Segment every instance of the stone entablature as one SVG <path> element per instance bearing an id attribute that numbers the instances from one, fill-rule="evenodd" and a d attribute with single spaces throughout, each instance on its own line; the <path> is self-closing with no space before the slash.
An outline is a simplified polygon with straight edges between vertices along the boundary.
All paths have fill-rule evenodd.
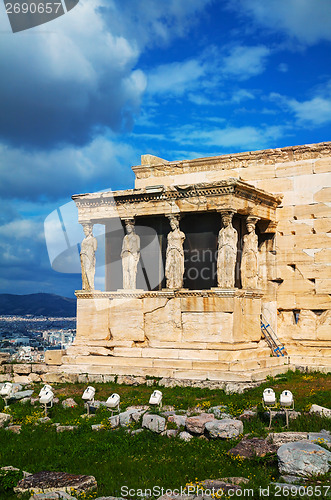
<path id="1" fill-rule="evenodd" d="M 264 150 L 232 154 L 181 161 L 168 161 L 148 155 L 142 155 L 142 165 L 132 167 L 136 177 L 136 188 L 140 187 L 147 184 L 141 181 L 146 179 L 167 176 L 169 180 L 172 180 L 172 176 L 177 176 L 181 174 L 226 170 L 243 169 L 258 165 L 275 165 L 279 163 L 292 163 L 331 156 L 331 146 L 330 142 L 324 142 L 315 144 L 294 146 L 288 147 Z"/>
<path id="2" fill-rule="evenodd" d="M 122 191 L 76 195 L 72 197 L 77 206 L 79 214 L 79 222 L 103 223 L 112 218 L 119 217 L 123 219 L 149 215 L 163 215 L 172 213 L 209 212 L 231 209 L 240 214 L 253 215 L 261 219 L 272 222 L 276 222 L 276 209 L 281 202 L 281 196 L 276 196 L 255 187 L 247 183 L 234 178 L 231 178 L 220 182 L 194 184 L 196 185 L 154 186 L 150 188 L 134 189 Z"/>

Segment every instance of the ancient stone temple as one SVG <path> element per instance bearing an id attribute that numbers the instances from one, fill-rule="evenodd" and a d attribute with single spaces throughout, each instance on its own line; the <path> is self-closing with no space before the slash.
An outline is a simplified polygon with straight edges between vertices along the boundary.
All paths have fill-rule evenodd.
<path id="1" fill-rule="evenodd" d="M 327 369 L 331 364 L 331 142 L 182 161 L 168 161 L 149 155 L 142 156 L 140 165 L 134 167 L 135 188 L 122 191 L 73 195 L 85 234 L 81 247 L 82 289 L 77 291 L 77 334 L 75 342 L 63 358 L 61 370 L 71 373 L 112 374 L 174 378 L 179 380 L 252 381 L 287 370 L 289 365 Z M 96 290 L 94 284 L 96 240 L 92 230 L 97 223 L 105 227 L 105 290 Z M 268 325 L 273 344 L 261 331 L 261 314 L 263 324 Z"/>

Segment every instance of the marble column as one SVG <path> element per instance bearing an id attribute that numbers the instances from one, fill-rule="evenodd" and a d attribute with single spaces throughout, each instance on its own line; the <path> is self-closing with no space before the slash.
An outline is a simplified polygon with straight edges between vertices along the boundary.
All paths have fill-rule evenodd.
<path id="1" fill-rule="evenodd" d="M 232 227 L 232 220 L 234 211 L 230 210 L 221 212 L 222 222 L 223 226 L 219 232 L 218 239 L 217 269 L 217 280 L 219 288 L 234 288 L 235 284 L 235 272 L 237 253 L 238 232 Z"/>
<path id="2" fill-rule="evenodd" d="M 82 290 L 94 290 L 95 264 L 96 264 L 95 253 L 97 249 L 97 239 L 93 235 L 93 224 L 89 222 L 83 222 L 82 225 L 84 231 L 85 237 L 81 244 L 81 250 L 80 255 L 82 274 Z"/>
<path id="3" fill-rule="evenodd" d="M 167 237 L 166 264 L 165 268 L 166 284 L 167 288 L 172 289 L 176 289 L 183 288 L 184 262 L 184 254 L 183 245 L 185 238 L 185 234 L 180 230 L 179 223 L 179 217 L 174 215 L 169 215 L 168 218 L 169 218 L 171 230 Z"/>
<path id="4" fill-rule="evenodd" d="M 126 235 L 124 236 L 121 253 L 123 274 L 123 289 L 132 290 L 136 289 L 136 284 L 137 268 L 140 257 L 140 240 L 139 236 L 135 232 L 134 219 L 125 219 Z"/>
<path id="5" fill-rule="evenodd" d="M 259 274 L 258 263 L 258 238 L 255 231 L 255 225 L 259 219 L 257 217 L 249 216 L 246 219 L 246 225 L 248 233 L 243 238 L 244 243 L 241 264 L 241 274 L 242 288 L 247 289 L 256 289 L 258 285 L 258 278 Z"/>

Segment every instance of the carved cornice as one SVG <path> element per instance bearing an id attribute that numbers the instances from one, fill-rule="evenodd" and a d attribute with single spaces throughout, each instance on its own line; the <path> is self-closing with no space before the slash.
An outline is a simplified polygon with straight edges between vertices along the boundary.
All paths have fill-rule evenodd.
<path id="1" fill-rule="evenodd" d="M 275 209 L 280 203 L 282 198 L 278 195 L 274 195 L 253 186 L 236 178 L 230 178 L 228 179 L 211 183 L 201 183 L 185 186 L 171 186 L 157 192 L 151 192 L 145 189 L 133 189 L 122 191 L 76 195 L 72 196 L 78 208 L 90 208 L 110 206 L 111 207 L 117 207 L 124 205 L 137 204 L 147 202 L 171 202 L 186 199 L 207 198 L 212 198 L 230 195 L 252 201 L 257 204 L 261 204 Z"/>
<path id="2" fill-rule="evenodd" d="M 286 162 L 307 160 L 331 156 L 331 142 L 324 142 L 315 144 L 296 146 L 248 152 L 188 160 L 176 162 L 167 162 L 149 166 L 143 165 L 134 166 L 132 167 L 137 179 L 152 177 L 181 174 L 182 173 L 232 169 L 237 168 L 245 168 L 252 165 L 261 164 L 269 165 Z"/>
<path id="3" fill-rule="evenodd" d="M 145 292 L 137 291 L 112 291 L 102 292 L 97 290 L 93 291 L 77 290 L 75 293 L 76 297 L 80 299 L 90 299 L 90 300 L 107 299 L 114 300 L 112 299 L 135 298 L 141 299 L 150 298 L 175 298 L 198 297 L 219 297 L 230 298 L 235 297 L 256 298 L 260 298 L 264 295 L 261 290 L 224 289 L 198 290 L 188 290 L 183 289 L 179 290 L 143 291 Z"/>

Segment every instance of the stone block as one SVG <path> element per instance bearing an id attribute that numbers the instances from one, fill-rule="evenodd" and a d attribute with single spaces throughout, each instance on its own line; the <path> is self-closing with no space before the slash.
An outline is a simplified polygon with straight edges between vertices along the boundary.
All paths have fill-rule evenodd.
<path id="1" fill-rule="evenodd" d="M 145 414 L 143 417 L 142 423 L 142 427 L 151 430 L 152 432 L 159 433 L 163 432 L 165 429 L 166 424 L 166 420 L 165 418 L 158 415 L 149 414 Z"/>
<path id="2" fill-rule="evenodd" d="M 331 231 L 331 216 L 327 218 L 322 218 L 313 220 L 313 226 L 316 233 L 330 233 Z M 331 195 L 330 193 L 329 199 L 331 200 Z M 329 250 L 331 246 L 331 242 L 329 248 Z"/>
<path id="3" fill-rule="evenodd" d="M 316 202 L 329 203 L 331 198 L 331 187 L 323 187 L 323 188 L 316 192 L 315 192 L 313 201 Z"/>
<path id="4" fill-rule="evenodd" d="M 308 476 L 325 474 L 330 469 L 331 453 L 323 448 L 309 442 L 302 441 L 282 445 L 277 451 L 279 469 L 281 473 L 303 476 Z"/>
<path id="5" fill-rule="evenodd" d="M 185 297 L 180 299 L 182 312 L 225 312 L 229 313 L 234 311 L 234 297 L 205 297 L 191 296 L 189 297 Z"/>
<path id="6" fill-rule="evenodd" d="M 77 330 L 76 339 L 85 338 L 91 338 L 94 340 L 109 340 L 109 298 L 99 298 L 87 299 L 77 298 Z"/>
<path id="7" fill-rule="evenodd" d="M 311 174 L 313 174 L 313 161 L 310 159 L 306 160 L 281 163 L 277 163 L 275 166 L 275 177 L 284 177 L 301 176 Z"/>
<path id="8" fill-rule="evenodd" d="M 181 324 L 181 299 L 177 298 L 172 299 L 160 298 L 155 298 L 151 299 L 144 299 L 143 302 L 146 337 L 152 342 L 156 340 L 166 340 L 170 342 L 176 342 L 181 340 L 182 325 Z"/>
<path id="9" fill-rule="evenodd" d="M 295 295 L 295 300 L 296 308 L 301 309 L 312 309 L 310 310 L 317 309 L 331 309 L 331 299 L 330 295 L 319 295 Z"/>
<path id="10" fill-rule="evenodd" d="M 187 431 L 194 434 L 203 434 L 206 426 L 207 422 L 214 421 L 215 419 L 214 414 L 203 413 L 199 415 L 187 418 L 185 424 Z"/>
<path id="11" fill-rule="evenodd" d="M 319 294 L 327 294 L 331 293 L 331 278 L 329 279 L 316 279 L 316 293 Z"/>
<path id="12" fill-rule="evenodd" d="M 280 178 L 269 178 L 262 180 L 261 180 L 256 183 L 256 187 L 257 187 L 271 193 L 278 194 L 282 194 L 287 191 L 292 191 L 293 189 L 293 179 L 291 178 L 287 178 L 284 177 Z"/>
<path id="13" fill-rule="evenodd" d="M 329 248 L 325 249 L 322 249 L 318 251 L 314 254 L 314 260 L 316 264 L 322 263 L 326 263 L 327 264 L 331 262 L 331 249 Z M 323 220 L 325 219 L 320 219 Z"/>
<path id="14" fill-rule="evenodd" d="M 45 353 L 45 363 L 48 365 L 58 365 L 56 366 L 62 365 L 62 358 L 66 351 L 58 349 L 60 350 L 47 350 Z"/>
<path id="15" fill-rule="evenodd" d="M 221 420 L 216 420 L 207 422 L 205 426 L 206 430 L 211 438 L 218 438 L 229 439 L 236 438 L 243 433 L 243 425 L 242 421 L 233 419 L 223 419 Z"/>
<path id="16" fill-rule="evenodd" d="M 330 217 L 330 207 L 323 203 L 312 203 L 314 204 L 302 205 L 298 205 L 294 207 L 294 216 L 298 219 L 307 219 L 311 218 L 315 219 L 325 217 Z"/>
<path id="17" fill-rule="evenodd" d="M 253 341 L 258 342 L 261 338 L 261 328 L 260 324 L 261 304 L 261 300 L 257 299 L 237 298 L 235 304 L 233 331 L 233 335 L 232 339 L 234 342 Z"/>
<path id="18" fill-rule="evenodd" d="M 249 167 L 240 170 L 240 176 L 242 180 L 247 182 L 265 179 L 270 179 L 276 177 L 276 172 L 274 164 L 268 164 L 260 163 L 262 164 L 249 165 Z"/>
<path id="19" fill-rule="evenodd" d="M 315 174 L 319 173 L 330 172 L 331 170 L 331 159 L 329 156 L 328 158 L 324 158 L 316 159 L 313 164 L 313 169 Z"/>
<path id="20" fill-rule="evenodd" d="M 25 364 L 19 363 L 13 365 L 13 370 L 14 374 L 22 375 L 26 375 L 31 373 L 31 365 L 29 364 Z"/>
<path id="21" fill-rule="evenodd" d="M 111 337 L 113 341 L 145 341 L 144 328 L 143 301 L 135 298 L 120 298 L 118 299 L 114 299 L 110 302 L 109 315 L 109 324 Z"/>
<path id="22" fill-rule="evenodd" d="M 182 337 L 184 341 L 196 342 L 227 342 L 231 341 L 233 325 L 233 314 L 226 312 L 209 312 L 205 313 L 191 312 L 182 313 L 183 337 Z"/>
<path id="23" fill-rule="evenodd" d="M 48 369 L 46 364 L 44 363 L 36 363 L 31 365 L 31 369 L 32 373 L 43 374 L 41 373 L 46 373 Z"/>

